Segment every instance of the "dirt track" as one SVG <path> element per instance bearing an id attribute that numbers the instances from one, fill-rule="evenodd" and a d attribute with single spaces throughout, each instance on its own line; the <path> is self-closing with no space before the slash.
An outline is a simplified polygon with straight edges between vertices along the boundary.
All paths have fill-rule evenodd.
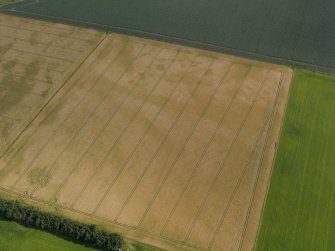
<path id="1" fill-rule="evenodd" d="M 211 250 L 250 250 L 254 241 L 280 126 L 290 83 L 291 71 L 286 68 L 194 49 L 110 33 L 87 59 L 0 160 L 0 184 L 3 189 L 23 195 L 27 198 L 41 200 L 105 222 L 128 236 L 170 249 Z M 0 32 L 5 28 L 8 17 L 0 15 Z M 71 51 L 75 50 L 65 42 L 62 49 Z M 43 28 L 50 32 L 56 29 L 49 24 Z M 30 42 L 29 48 L 34 51 L 40 48 Z M 87 31 L 95 40 L 98 33 Z M 36 76 L 54 76 L 47 72 Z M 86 37 L 81 33 L 72 32 L 77 36 Z M 64 52 L 64 57 L 76 57 Z M 60 69 L 67 68 L 60 62 Z M 21 22 L 17 18 L 9 22 Z"/>

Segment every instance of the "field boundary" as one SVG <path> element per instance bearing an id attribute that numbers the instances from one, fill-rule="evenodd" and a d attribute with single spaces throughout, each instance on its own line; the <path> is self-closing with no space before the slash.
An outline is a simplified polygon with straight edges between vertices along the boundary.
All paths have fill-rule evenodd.
<path id="1" fill-rule="evenodd" d="M 84 222 L 101 222 L 109 225 L 102 225 L 110 229 L 115 229 L 122 234 L 124 233 L 124 229 L 137 231 L 131 236 L 138 236 L 138 233 L 142 233 L 144 238 L 149 236 L 151 241 L 148 241 L 150 245 L 156 245 L 153 243 L 153 239 L 157 241 L 160 245 L 159 248 L 168 248 L 177 251 L 181 249 L 187 251 L 187 250 L 192 251 L 195 247 L 197 250 L 208 251 L 207 249 L 200 248 L 196 246 L 179 241 L 176 242 L 170 238 L 154 234 L 152 232 L 148 232 L 142 229 L 138 229 L 130 226 L 129 225 L 111 221 L 101 217 L 90 214 L 68 207 L 56 204 L 51 203 L 45 200 L 40 199 L 30 196 L 29 197 L 2 187 L 0 187 L 0 192 L 5 194 L 11 198 L 21 199 L 26 202 L 30 204 L 34 203 L 36 205 L 44 205 L 49 211 L 53 209 L 56 210 L 60 210 L 66 215 L 71 215 L 74 219 L 81 218 L 77 216 L 84 216 Z M 129 237 L 125 236 L 126 240 Z M 128 235 L 131 232 L 127 232 Z"/>
<path id="2" fill-rule="evenodd" d="M 83 216 L 100 221 L 106 223 L 113 229 L 117 227 L 125 228 L 129 230 L 134 230 L 152 238 L 149 243 L 152 244 L 152 239 L 158 239 L 160 244 L 166 244 L 162 242 L 167 242 L 171 244 L 176 248 L 178 248 L 174 250 L 180 250 L 180 248 L 188 248 L 186 250 L 192 250 L 196 249 L 197 250 L 207 251 L 210 249 L 201 248 L 195 245 L 190 244 L 183 241 L 172 239 L 174 238 L 167 237 L 161 234 L 156 234 L 152 232 L 144 230 L 140 227 L 135 227 L 115 221 L 111 220 L 78 210 L 71 207 L 67 207 L 62 205 L 45 200 L 37 198 L 31 195 L 29 196 L 0 187 L 3 192 L 10 194 L 22 199 L 36 202 L 41 203 L 45 205 L 49 208 L 53 208 L 60 209 L 67 211 L 74 214 Z M 275 106 L 270 113 L 269 119 L 272 121 L 274 119 L 273 114 L 277 110 Z M 271 133 L 270 127 L 267 136 Z M 280 87 L 282 82 L 277 85 Z M 275 104 L 277 104 L 277 100 L 275 100 Z M 277 88 L 277 95 L 279 88 Z M 265 149 L 266 145 L 262 148 Z M 161 247 L 162 245 L 158 246 Z"/>
<path id="3" fill-rule="evenodd" d="M 280 89 L 282 84 L 282 78 L 278 84 L 278 86 L 276 92 L 275 98 L 273 102 L 273 109 L 270 111 L 266 120 L 262 127 L 263 129 L 259 134 L 257 138 L 257 143 L 254 148 L 249 157 L 250 160 L 250 158 L 257 147 L 261 138 L 263 137 L 263 133 L 265 130 L 266 134 L 266 139 L 264 144 L 262 148 L 262 154 L 260 158 L 260 162 L 258 167 L 257 169 L 257 173 L 256 178 L 254 182 L 254 186 L 257 186 L 258 182 L 258 175 L 259 171 L 263 164 L 263 157 L 265 153 L 265 149 L 267 148 L 268 144 L 267 140 L 269 137 L 272 131 L 272 127 L 271 126 L 275 118 L 275 113 L 277 109 L 278 99 L 280 93 Z M 238 188 L 238 184 L 242 181 L 243 177 L 243 175 L 241 175 L 238 180 L 238 183 L 235 184 L 234 189 L 233 195 L 230 198 L 230 202 L 227 207 L 224 214 L 225 215 L 227 211 L 231 204 L 231 200 L 232 200 L 234 195 Z M 242 225 L 242 234 L 240 244 L 240 246 L 242 246 L 244 238 L 243 239 L 244 234 L 243 227 Z M 249 161 L 247 161 L 244 168 L 243 167 L 243 172 L 244 174 L 246 170 L 248 165 L 249 165 Z M 249 208 L 251 208 L 254 197 L 252 196 L 249 203 Z M 249 215 L 247 211 L 247 215 L 246 219 L 245 224 L 249 221 Z M 220 224 L 221 226 L 223 222 L 225 217 L 220 218 Z M 213 236 L 211 244 L 213 243 L 216 237 L 217 236 Z M 281 77 L 283 75 L 282 71 L 281 73 Z M 217 231 L 220 230 L 218 226 Z"/>
<path id="4" fill-rule="evenodd" d="M 283 126 L 284 124 L 287 107 L 290 97 L 292 88 L 292 84 L 294 77 L 295 70 L 293 70 L 291 78 L 291 85 L 290 83 L 286 101 L 284 105 L 284 108 L 283 117 L 281 121 L 278 139 L 277 142 L 278 142 L 276 147 L 275 150 L 275 154 L 273 157 L 273 158 L 270 170 L 270 174 L 268 182 L 266 187 L 266 191 L 263 204 L 260 216 L 261 215 L 257 229 L 255 241 L 252 251 L 256 250 L 257 242 L 259 234 L 263 219 L 263 215 L 265 208 L 269 190 L 270 185 L 275 164 L 277 156 L 279 144 L 280 144 L 280 139 L 282 135 Z"/>
<path id="5" fill-rule="evenodd" d="M 7 147 L 7 148 L 0 156 L 0 160 L 4 156 L 6 155 L 9 150 L 17 141 L 26 130 L 41 113 L 58 94 L 77 71 L 86 61 L 96 50 L 103 42 L 106 39 L 107 35 L 106 32 L 95 45 L 90 49 L 88 54 L 80 61 L 76 63 L 73 67 L 62 80 L 64 82 L 60 84 L 58 88 L 49 98 L 44 104 L 36 113 L 26 126 L 20 131 Z M 21 77 L 20 73 L 15 75 Z M 37 80 L 36 81 L 45 82 L 47 81 Z M 30 81 L 34 81 L 36 80 L 32 80 Z"/>
<path id="6" fill-rule="evenodd" d="M 228 54 L 235 56 L 245 57 L 250 59 L 259 60 L 271 63 L 279 64 L 283 64 L 291 66 L 297 66 L 314 70 L 330 74 L 335 74 L 335 68 L 330 66 L 310 63 L 304 61 L 287 59 L 283 57 L 279 57 L 250 51 L 222 45 L 194 40 L 171 35 L 165 35 L 161 33 L 151 32 L 143 30 L 130 28 L 130 27 L 115 26 L 77 19 L 68 18 L 49 15 L 44 15 L 32 12 L 28 12 L 15 9 L 22 6 L 38 4 L 40 0 L 23 0 L 23 1 L 0 7 L 0 13 L 4 13 L 10 15 L 18 16 L 35 19 L 79 26 L 85 28 L 91 28 L 109 32 L 114 32 L 162 41 L 191 47 L 199 49 L 203 49 Z"/>
<path id="7" fill-rule="evenodd" d="M 278 86 L 274 104 L 274 108 L 271 113 L 270 117 L 273 118 L 269 121 L 269 125 L 265 125 L 268 126 L 268 133 L 266 134 L 264 147 L 263 148 L 261 156 L 261 160 L 257 169 L 257 173 L 255 181 L 253 188 L 252 196 L 248 207 L 246 220 L 244 224 L 243 223 L 241 239 L 239 247 L 239 251 L 241 251 L 243 247 L 243 243 L 245 235 L 249 221 L 250 217 L 250 213 L 254 199 L 261 171 L 264 166 L 264 157 L 266 153 L 266 150 L 269 144 L 269 142 L 273 128 L 272 126 L 275 119 L 275 112 L 277 111 L 278 107 L 278 100 L 282 86 L 284 73 L 282 71 L 281 74 L 281 78 L 280 83 Z M 270 183 L 271 173 L 270 175 L 267 182 L 268 185 Z M 260 220 L 259 218 L 258 225 L 258 229 L 259 227 L 261 218 Z M 266 198 L 264 202 L 263 200 L 263 204 L 265 204 Z M 257 237 L 256 237 L 255 242 L 256 244 L 257 238 Z M 262 216 L 262 211 L 260 215 Z"/>
<path id="8" fill-rule="evenodd" d="M 122 237 L 117 233 L 112 233 L 99 229 L 94 225 L 89 225 L 54 213 L 49 211 L 42 210 L 38 207 L 32 206 L 17 200 L 9 200 L 6 198 L 0 198 L 0 216 L 8 221 L 13 221 L 27 227 L 43 231 L 69 240 L 75 243 L 86 245 L 93 248 L 97 248 L 106 250 L 120 250 L 123 246 L 124 242 Z M 104 242 L 98 241 L 101 237 L 105 240 Z M 49 224 L 55 222 L 59 224 Z"/>
<path id="9" fill-rule="evenodd" d="M 56 200 L 55 201 L 47 199 L 40 198 L 36 195 L 34 197 L 34 192 L 36 191 L 37 185 L 33 187 L 33 192 L 29 193 L 23 193 L 12 191 L 15 186 L 20 180 L 24 173 L 14 182 L 13 186 L 5 188 L 7 186 L 0 187 L 0 190 L 13 196 L 31 201 L 38 202 L 48 206 L 49 209 L 56 209 L 65 210 L 69 214 L 73 213 L 75 218 L 80 218 L 80 216 L 86 217 L 89 219 L 94 219 L 106 223 L 109 227 L 113 229 L 118 228 L 125 230 L 121 231 L 132 238 L 140 236 L 140 241 L 142 237 L 143 238 L 149 239 L 148 242 L 151 243 L 159 242 L 159 247 L 168 245 L 169 246 L 168 250 L 175 250 L 176 246 L 180 250 L 192 250 L 196 249 L 205 251 L 210 249 L 210 247 L 202 248 L 198 247 L 198 245 L 186 242 L 186 240 L 176 240 L 172 238 L 165 234 L 165 228 L 168 221 L 170 217 L 174 211 L 181 197 L 186 190 L 183 190 L 176 202 L 173 209 L 170 214 L 166 221 L 162 230 L 159 234 L 146 229 L 139 224 L 135 226 L 130 224 L 119 222 L 117 220 L 120 213 L 122 211 L 123 205 L 122 205 L 121 209 L 115 218 L 112 219 L 108 216 L 101 216 L 95 215 L 96 209 L 98 209 L 105 196 L 118 178 L 119 174 L 114 178 L 113 182 L 109 185 L 103 196 L 100 200 L 97 206 L 93 212 L 86 213 L 81 208 L 77 209 L 75 207 L 58 204 Z M 85 69 L 95 62 L 93 59 L 92 63 L 88 58 L 95 52 L 99 46 L 105 48 L 101 45 L 107 40 L 108 44 L 109 43 L 119 36 L 114 33 L 112 35 L 108 35 L 108 33 L 105 33 L 104 36 L 99 37 L 99 44 L 97 39 L 95 44 L 91 46 L 93 49 L 88 53 L 87 57 L 83 59 L 75 65 L 77 68 L 67 75 L 65 80 L 60 87 L 29 123 L 15 140 L 16 141 L 12 142 L 4 154 L 0 158 L 4 157 L 11 148 L 17 141 L 20 137 L 23 138 L 23 145 L 19 148 L 14 150 L 19 151 L 21 147 L 23 147 L 30 142 L 30 138 L 38 128 L 38 126 L 34 126 L 38 123 L 37 117 L 41 116 L 41 113 L 46 110 L 46 107 L 53 101 L 57 102 L 64 96 L 68 95 L 71 89 L 65 86 L 68 82 L 70 87 L 73 87 L 74 83 L 73 82 L 77 81 L 83 77 L 78 70 L 83 64 Z M 184 108 L 188 103 L 190 98 L 192 98 L 194 92 L 196 92 L 198 87 L 207 73 L 211 67 L 214 61 L 218 59 L 226 61 L 232 65 L 235 64 L 245 65 L 252 64 L 246 72 L 246 76 L 251 67 L 268 67 L 268 71 L 265 76 L 263 81 L 263 85 L 260 86 L 257 94 L 262 90 L 265 81 L 268 75 L 271 70 L 277 71 L 282 76 L 288 72 L 288 68 L 283 66 L 278 66 L 262 62 L 251 62 L 253 60 L 236 58 L 235 56 L 223 55 L 219 55 L 215 56 L 213 52 L 207 51 L 200 51 L 196 49 L 190 48 L 182 48 L 174 52 L 176 53 L 175 57 L 177 57 L 178 53 L 182 52 L 186 53 L 190 52 L 194 54 L 193 60 L 198 57 L 202 56 L 207 57 L 206 62 L 206 66 L 203 67 L 204 72 L 199 75 L 199 80 L 195 81 L 195 88 L 192 92 L 191 96 L 185 101 Z M 147 41 L 151 48 L 152 46 L 156 51 L 150 57 L 152 61 L 145 69 L 141 70 L 142 74 L 148 70 L 151 66 L 158 55 L 165 49 L 176 48 L 180 48 L 179 46 L 174 46 L 170 45 L 166 42 L 159 42 L 151 41 L 151 43 L 148 39 L 136 38 L 131 38 L 138 44 L 143 45 L 143 47 L 139 48 L 138 54 L 141 54 L 141 50 L 147 46 L 143 41 Z M 279 75 L 276 84 L 277 82 L 278 86 L 276 97 L 273 92 L 273 96 L 277 98 L 270 103 L 273 104 L 272 110 L 268 111 L 266 116 L 272 122 L 277 119 L 282 117 L 276 114 L 276 110 L 277 112 L 278 93 L 283 80 Z M 115 144 L 117 144 L 119 140 L 122 136 L 124 131 L 128 128 L 132 120 L 136 116 L 137 112 L 141 109 L 144 103 L 137 108 L 137 109 L 135 114 L 131 116 L 130 121 L 122 131 L 121 135 L 118 136 L 112 146 L 113 148 Z M 56 162 L 62 154 L 66 149 L 69 144 L 71 144 L 79 131 L 72 135 L 71 140 L 62 151 L 50 167 L 42 167 L 44 168 L 53 169 Z M 196 128 L 203 115 L 207 108 L 201 113 L 199 118 L 195 119 L 195 125 L 192 121 L 192 128 Z M 220 229 L 221 224 L 225 218 L 225 214 L 224 214 L 219 218 L 221 223 L 217 226 L 217 229 Z M 265 132 L 267 136 L 271 136 L 274 132 L 268 128 Z M 15 158 L 15 154 L 6 161 L 6 166 Z M 81 123 L 79 128 L 82 128 L 86 123 L 86 116 Z M 239 131 L 244 125 L 245 119 L 244 121 L 234 137 L 234 141 L 238 134 L 239 136 Z M 238 233 L 240 233 L 243 229 L 243 221 L 239 226 Z M 175 124 L 179 117 L 178 115 L 171 126 L 171 128 L 174 128 Z M 215 241 L 217 231 L 216 230 L 211 242 L 212 245 L 214 239 Z M 192 134 L 190 134 L 183 145 L 186 145 Z M 235 242 L 239 241 L 243 242 L 243 238 L 236 238 Z M 104 69 L 106 70 L 111 66 L 106 64 L 107 65 L 103 65 Z M 266 122 L 263 126 L 268 127 L 269 120 L 266 120 Z M 151 91 L 150 93 L 154 91 L 159 81 L 158 81 Z M 73 107 L 73 111 L 79 105 L 81 101 Z M 118 81 L 117 78 L 113 81 L 115 82 L 113 86 L 117 84 Z M 21 135 L 28 130 L 26 137 Z M 128 96 L 118 105 L 121 106 Z M 230 147 L 227 152 L 229 156 L 229 154 L 232 149 Z M 178 162 L 179 152 L 176 156 L 176 160 Z M 93 110 L 87 118 L 88 119 L 95 110 Z M 255 184 L 257 184 L 258 180 L 256 175 Z M 130 89 L 127 95 L 131 93 L 133 89 Z M 209 100 L 207 105 L 204 107 L 206 107 L 210 104 L 211 100 Z M 32 166 L 28 163 L 28 169 L 24 171 L 26 171 Z M 193 177 L 193 173 L 194 169 L 191 174 L 190 179 Z M 131 64 L 136 60 L 137 55 L 133 60 Z M 268 143 L 266 142 L 263 147 L 264 149 Z M 253 200 L 253 196 L 250 200 L 252 205 Z M 192 230 L 192 224 L 189 230 L 188 233 Z M 72 78 L 75 74 L 80 76 Z M 187 181 L 185 189 L 188 187 L 188 181 Z M 256 96 L 253 102 L 257 99 L 259 95 Z M 173 64 L 174 60 L 171 60 L 170 64 Z M 181 110 L 179 114 L 182 114 L 184 110 Z M 249 111 L 246 115 L 246 119 L 249 115 Z M 171 167 L 174 167 L 175 161 L 174 161 Z M 70 113 L 65 116 L 71 116 L 71 111 Z M 177 87 L 180 82 L 176 83 L 176 88 Z M 91 82 L 98 82 L 99 77 L 97 80 Z M 163 47 L 159 51 L 159 46 Z M 119 54 L 115 54 L 116 58 L 117 58 Z M 221 167 L 219 170 L 219 175 L 221 172 Z M 233 188 L 235 194 L 236 187 Z M 159 193 L 159 189 L 154 193 Z M 151 207 L 151 203 L 146 211 Z M 250 111 L 252 108 L 254 106 L 250 106 Z M 271 143 L 275 143 L 272 140 L 271 138 Z M 124 171 L 121 169 L 120 174 Z M 128 233 L 125 229 L 130 230 Z M 122 53 L 121 49 L 118 53 Z M 224 75 L 229 71 L 230 67 Z M 88 94 L 91 87 L 87 91 Z M 66 176 L 65 183 L 68 178 Z M 111 39 L 106 39 L 108 36 Z M 182 80 L 184 75 L 182 75 L 181 78 Z M 169 172 L 166 175 L 168 178 Z M 61 93 L 63 96 L 59 97 Z M 82 99 L 85 97 L 84 93 Z M 48 144 L 49 140 L 45 142 Z M 184 148 L 180 150 L 181 153 Z M 33 157 L 32 162 L 35 161 Z M 80 163 L 81 159 L 77 161 Z M 129 197 L 133 195 L 130 193 Z M 140 81 L 141 77 L 137 80 Z M 72 171 L 68 174 L 71 175 Z M 54 193 L 57 194 L 58 190 Z M 229 208 L 230 204 L 226 207 Z M 231 59 L 231 62 L 227 61 Z M 165 72 L 164 73 L 161 77 L 164 76 Z M 245 77 L 242 80 L 243 83 Z M 101 166 L 104 162 L 101 162 Z M 251 188 L 253 185 L 251 183 Z M 94 83 L 91 84 L 94 86 Z M 275 117 L 272 115 L 275 114 Z M 146 97 L 144 101 L 145 103 Z M 96 105 L 98 106 L 98 102 Z M 53 135 L 49 138 L 53 137 Z M 263 133 L 262 139 L 264 135 Z M 170 245 L 173 247 L 172 249 Z M 243 164 L 244 167 L 244 161 Z M 164 180 L 165 183 L 165 177 Z"/>

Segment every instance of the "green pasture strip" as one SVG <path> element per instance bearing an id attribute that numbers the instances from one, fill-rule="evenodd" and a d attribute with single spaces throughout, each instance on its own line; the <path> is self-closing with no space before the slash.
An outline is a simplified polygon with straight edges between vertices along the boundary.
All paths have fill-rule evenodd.
<path id="1" fill-rule="evenodd" d="M 9 200 L 6 198 L 0 198 L 0 216 L 10 221 L 15 221 L 23 225 L 29 226 L 36 229 L 44 230 L 73 241 L 89 245 L 91 247 L 102 249 L 107 251 L 110 250 L 118 250 L 122 248 L 123 243 L 123 239 L 118 233 L 110 233 L 99 228 L 98 226 L 90 224 L 85 224 L 62 216 L 51 212 L 43 211 L 39 208 L 29 205 L 17 200 Z"/>
<path id="2" fill-rule="evenodd" d="M 335 250 L 335 240 L 334 236 L 335 228 L 335 77 L 297 69 L 295 73 L 279 146 L 274 167 L 267 199 L 256 248 L 257 251 L 331 251 Z"/>
<path id="3" fill-rule="evenodd" d="M 17 223 L 4 220 L 0 218 L 0 251 L 92 251 L 96 249 L 89 248 L 79 244 L 74 243 L 70 241 L 65 240 L 54 235 L 46 232 L 22 226 Z M 163 251 L 163 250 L 146 244 L 137 242 L 132 240 L 125 239 L 125 247 L 121 250 L 130 251 Z"/>
<path id="4" fill-rule="evenodd" d="M 24 227 L 14 222 L 5 221 L 0 219 L 0 251 L 91 251 L 95 250 L 63 239 L 48 233 L 42 231 Z"/>
<path id="5" fill-rule="evenodd" d="M 55 21 L 94 27 L 112 31 L 120 32 L 168 41 L 172 41 L 187 45 L 264 60 L 280 63 L 296 65 L 329 72 L 335 72 L 335 31 L 334 0 L 313 1 L 303 0 L 270 0 L 266 1 L 262 0 L 195 0 L 135 0 L 46 0 L 35 2 L 31 0 L 26 0 L 11 7 L 6 11 L 15 15 L 23 15 Z"/>

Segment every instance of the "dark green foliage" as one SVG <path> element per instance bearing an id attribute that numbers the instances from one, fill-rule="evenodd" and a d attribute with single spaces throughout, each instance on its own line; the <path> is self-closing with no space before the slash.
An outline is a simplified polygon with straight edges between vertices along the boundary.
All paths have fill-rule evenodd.
<path id="1" fill-rule="evenodd" d="M 20 14 L 64 22 L 68 22 L 80 25 L 98 27 L 103 29 L 177 42 L 224 52 L 282 63 L 299 65 L 329 72 L 335 72 L 335 31 L 335 0 L 314 1 L 308 0 L 208 0 L 92 0 L 45 0 L 27 4 L 27 0 L 17 4 L 16 9 L 20 12 L 11 12 L 12 6 L 8 7 L 10 13 L 20 15 Z"/>
<path id="2" fill-rule="evenodd" d="M 40 211 L 39 209 L 22 203 L 22 202 L 3 199 L 0 198 L 0 217 L 17 222 L 23 225 L 47 231 L 64 237 L 72 240 L 86 244 L 92 247 L 108 251 L 117 250 L 121 250 L 123 243 L 123 239 L 119 234 L 107 232 L 99 229 L 94 225 L 90 225 L 81 223 L 64 217 L 47 212 Z"/>
<path id="3" fill-rule="evenodd" d="M 72 241 L 59 237 L 54 234 L 41 230 L 26 227 L 13 221 L 8 221 L 0 217 L 0 251 L 97 251 L 98 249 L 86 247 L 79 243 L 75 243 Z"/>

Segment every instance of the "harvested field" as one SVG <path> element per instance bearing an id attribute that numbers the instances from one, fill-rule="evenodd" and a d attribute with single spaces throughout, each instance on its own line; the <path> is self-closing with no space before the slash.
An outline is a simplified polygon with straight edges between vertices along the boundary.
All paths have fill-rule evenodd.
<path id="1" fill-rule="evenodd" d="M 132 238 L 172 250 L 250 250 L 254 243 L 273 158 L 291 78 L 291 71 L 287 68 L 159 42 L 110 33 L 101 43 L 25 130 L 0 160 L 0 186 L 5 191 L 65 209 L 71 213 L 102 221 Z"/>
<path id="2" fill-rule="evenodd" d="M 103 37 L 103 33 L 95 31 L 68 26 L 24 19 L 5 15 L 0 15 L 0 123 L 0 156 L 4 153 L 15 139 L 41 109 L 62 86 L 70 75 L 94 48 Z"/>

